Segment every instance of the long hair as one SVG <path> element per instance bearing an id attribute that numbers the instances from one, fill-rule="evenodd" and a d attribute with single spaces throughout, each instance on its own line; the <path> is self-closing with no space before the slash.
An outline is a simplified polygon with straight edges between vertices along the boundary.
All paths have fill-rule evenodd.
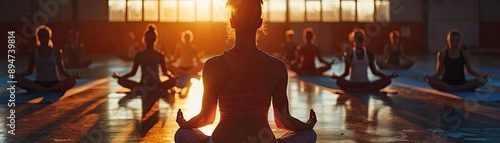
<path id="1" fill-rule="evenodd" d="M 146 44 L 146 40 L 150 39 L 154 39 L 154 41 L 155 41 L 153 46 L 155 47 L 157 45 L 158 41 L 158 37 L 159 33 L 158 34 L 157 26 L 155 24 L 151 23 L 146 26 L 146 31 L 145 29 L 144 35 L 142 39 L 142 41 L 145 45 Z"/>
<path id="2" fill-rule="evenodd" d="M 316 39 L 316 34 L 315 36 L 314 31 L 312 27 L 308 27 L 304 29 L 303 32 L 303 41 L 304 43 L 308 43 L 309 42 L 307 38 L 307 34 L 310 33 L 312 34 L 311 43 L 314 44 Z"/>
<path id="3" fill-rule="evenodd" d="M 41 43 L 39 38 L 40 30 L 45 31 L 47 31 L 49 37 L 48 44 L 49 47 L 53 48 L 53 43 L 51 37 L 52 39 L 52 31 L 48 26 L 44 25 L 41 25 L 37 27 L 36 32 L 36 46 L 41 46 Z"/>
<path id="4" fill-rule="evenodd" d="M 389 34 L 389 38 L 391 43 L 395 43 L 394 39 L 393 38 L 394 34 L 395 35 L 400 39 L 401 38 L 400 33 L 399 31 L 395 30 L 393 31 Z"/>
<path id="5" fill-rule="evenodd" d="M 243 23 L 248 23 L 255 22 L 262 17 L 262 8 L 263 0 L 228 0 L 226 4 L 226 6 L 230 12 L 229 13 L 228 17 L 229 17 L 226 21 L 227 28 L 226 29 L 228 38 L 226 42 L 230 40 L 234 40 L 235 38 L 235 32 L 231 25 L 230 19 L 237 19 L 238 23 L 242 24 Z M 262 35 L 266 35 L 267 33 L 267 25 L 263 22 L 261 27 L 257 29 L 256 34 L 256 39 L 257 39 Z"/>
<path id="6" fill-rule="evenodd" d="M 454 35 L 459 35 L 457 36 L 461 37 L 460 33 L 458 29 L 453 29 L 449 30 L 449 31 L 446 38 L 446 43 L 448 47 L 452 46 L 450 44 L 451 36 Z"/>
<path id="7" fill-rule="evenodd" d="M 185 30 L 187 31 L 183 31 L 181 34 L 181 40 L 182 44 L 186 44 L 190 43 L 194 41 L 194 36 L 192 31 L 190 30 Z M 190 37 L 189 41 L 186 41 L 184 37 L 187 35 L 191 36 Z"/>

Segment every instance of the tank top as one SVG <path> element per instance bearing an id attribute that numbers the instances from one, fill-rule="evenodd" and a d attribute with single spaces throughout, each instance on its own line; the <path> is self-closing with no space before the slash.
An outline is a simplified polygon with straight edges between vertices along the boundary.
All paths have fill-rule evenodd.
<path id="1" fill-rule="evenodd" d="M 140 53 L 140 58 L 139 62 L 141 69 L 142 74 L 141 75 L 141 82 L 145 82 L 146 81 L 150 84 L 152 84 L 152 82 L 156 82 L 156 83 L 160 82 L 158 66 L 162 57 L 158 55 L 160 54 L 156 52 L 155 51 L 152 57 L 146 57 L 146 52 L 144 51 Z"/>
<path id="2" fill-rule="evenodd" d="M 351 82 L 369 82 L 367 73 L 369 62 L 367 53 L 366 49 L 363 49 L 364 58 L 361 60 L 360 61 L 357 57 L 356 51 L 354 49 L 351 65 L 351 76 L 350 78 Z"/>
<path id="3" fill-rule="evenodd" d="M 36 78 L 35 76 L 36 81 L 51 82 L 60 80 L 58 73 L 57 66 L 57 60 L 55 51 L 52 47 L 50 50 L 51 50 L 50 55 L 49 57 L 43 57 L 41 56 L 39 51 L 40 47 L 36 47 L 38 48 L 35 48 L 34 61 L 34 66 L 36 70 Z"/>
<path id="4" fill-rule="evenodd" d="M 239 91 L 239 88 L 244 87 L 248 87 L 248 83 L 244 82 L 246 78 L 242 78 L 238 74 L 238 69 L 233 67 L 242 66 L 228 59 L 228 52 L 225 52 L 222 56 L 227 64 L 230 74 L 230 80 L 226 91 L 220 92 L 222 94 L 218 94 L 219 104 L 219 108 L 222 115 L 231 116 L 238 115 L 259 114 L 263 114 L 267 115 L 270 107 L 271 101 L 271 97 L 267 97 L 259 96 L 259 86 L 255 84 L 256 89 L 245 91 Z M 264 73 L 254 73 L 257 74 L 266 74 Z M 255 59 L 260 60 L 261 57 Z M 254 80 L 259 80 L 258 78 Z"/>
<path id="5" fill-rule="evenodd" d="M 442 79 L 442 81 L 448 84 L 453 85 L 461 85 L 465 83 L 466 83 L 464 71 L 465 59 L 463 55 L 463 51 L 461 49 L 460 51 L 460 55 L 459 57 L 454 59 L 449 56 L 448 50 L 444 53 L 446 53 L 443 63 L 445 68 L 444 73 Z"/>
<path id="6" fill-rule="evenodd" d="M 392 45 L 391 45 L 388 47 L 388 51 L 387 51 L 389 55 L 388 59 L 388 63 L 394 65 L 400 65 L 401 48 L 401 47 L 400 45 L 397 49 L 393 49 Z"/>
<path id="7" fill-rule="evenodd" d="M 315 60 L 317 53 L 315 45 L 304 45 L 300 50 L 303 57 L 302 65 L 302 69 L 316 69 L 315 64 Z"/>

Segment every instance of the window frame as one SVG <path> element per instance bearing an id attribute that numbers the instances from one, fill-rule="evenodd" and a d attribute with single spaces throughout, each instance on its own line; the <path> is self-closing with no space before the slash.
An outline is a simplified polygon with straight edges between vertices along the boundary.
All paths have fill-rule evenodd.
<path id="1" fill-rule="evenodd" d="M 285 17 L 284 21 L 281 19 L 277 20 L 271 20 L 272 16 L 270 4 L 272 0 L 263 0 L 264 3 L 262 7 L 263 9 L 262 17 L 271 23 L 296 23 L 311 22 L 334 23 L 350 23 L 354 22 L 357 23 L 380 22 L 391 22 L 390 5 L 392 0 L 369 0 L 370 2 L 373 1 L 373 10 L 370 14 L 372 18 L 368 21 L 360 20 L 359 17 L 358 6 L 359 2 L 368 0 L 333 0 L 328 2 L 334 2 L 328 4 L 338 4 L 338 7 L 334 7 L 332 11 L 338 13 L 337 17 L 330 20 L 326 21 L 324 17 L 325 13 L 324 9 L 325 5 L 324 0 L 283 0 L 285 9 L 284 13 Z M 210 0 L 209 5 L 209 18 L 198 19 L 198 0 L 170 0 L 176 2 L 176 18 L 162 18 L 162 13 L 166 13 L 162 9 L 162 4 L 164 0 L 121 0 L 125 3 L 124 14 L 124 20 L 116 20 L 120 18 L 112 18 L 110 6 L 110 1 L 119 1 L 117 0 L 108 0 L 108 22 L 181 22 L 203 22 L 224 23 L 225 20 L 221 21 L 222 18 L 214 18 L 218 16 L 214 12 L 214 0 Z M 193 10 L 194 15 L 193 20 L 181 21 L 179 19 L 181 13 L 180 4 L 181 1 L 194 1 L 194 6 Z M 140 20 L 129 20 L 129 1 L 142 1 L 141 10 L 141 16 Z M 297 20 L 292 21 L 291 19 L 292 13 L 290 7 L 290 3 L 294 1 L 299 1 L 304 4 L 303 14 L 301 14 L 302 17 Z M 145 1 L 152 1 L 157 3 L 158 7 L 156 20 L 150 20 L 145 17 L 146 12 L 145 5 Z M 320 5 L 318 15 L 319 13 L 319 20 L 310 20 L 308 17 L 308 7 L 307 5 L 308 1 L 318 1 Z M 344 19 L 343 2 L 347 1 L 354 1 L 354 14 L 353 21 Z M 387 11 L 382 12 L 378 9 L 380 5 L 387 5 Z M 385 17 L 380 15 L 385 12 Z M 297 13 L 293 13 L 295 17 Z"/>

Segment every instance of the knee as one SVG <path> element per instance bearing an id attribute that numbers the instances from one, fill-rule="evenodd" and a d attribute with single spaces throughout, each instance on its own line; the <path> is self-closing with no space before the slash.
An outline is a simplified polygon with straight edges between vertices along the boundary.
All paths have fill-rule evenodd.
<path id="1" fill-rule="evenodd" d="M 343 86 L 349 83 L 348 82 L 348 81 L 343 78 L 337 78 L 336 80 L 336 84 L 339 86 Z"/>
<path id="2" fill-rule="evenodd" d="M 174 141 L 177 142 L 184 142 L 187 140 L 183 139 L 183 134 L 185 134 L 189 132 L 189 129 L 185 129 L 179 128 L 176 132 L 174 136 Z"/>
<path id="3" fill-rule="evenodd" d="M 177 82 L 177 79 L 173 78 L 175 79 L 170 79 L 166 81 L 165 81 L 164 85 L 165 83 L 165 88 L 167 88 L 168 89 L 173 87 L 176 86 Z"/>
<path id="4" fill-rule="evenodd" d="M 389 77 L 386 77 L 382 78 L 383 83 L 387 85 L 391 84 L 392 83 L 392 79 Z"/>
<path id="5" fill-rule="evenodd" d="M 76 79 L 72 77 L 68 78 L 66 81 L 67 85 L 71 85 L 69 86 L 72 87 L 76 84 Z"/>
<path id="6" fill-rule="evenodd" d="M 309 137 L 309 142 L 312 142 L 310 143 L 315 142 L 316 142 L 317 138 L 317 133 L 312 129 L 308 130 L 303 131 L 305 135 L 306 133 Z"/>
<path id="7" fill-rule="evenodd" d="M 119 77 L 121 78 L 118 78 L 118 84 L 123 86 L 123 85 L 126 81 L 127 79 L 123 77 Z"/>

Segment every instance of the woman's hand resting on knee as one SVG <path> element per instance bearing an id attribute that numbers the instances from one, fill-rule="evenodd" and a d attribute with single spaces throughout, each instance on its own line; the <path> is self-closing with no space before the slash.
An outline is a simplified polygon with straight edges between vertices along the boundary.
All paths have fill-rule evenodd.
<path id="1" fill-rule="evenodd" d="M 310 130 L 311 128 L 312 130 L 317 122 L 316 114 L 314 110 L 312 109 L 310 109 L 310 114 L 309 119 L 306 123 L 310 126 Z"/>

